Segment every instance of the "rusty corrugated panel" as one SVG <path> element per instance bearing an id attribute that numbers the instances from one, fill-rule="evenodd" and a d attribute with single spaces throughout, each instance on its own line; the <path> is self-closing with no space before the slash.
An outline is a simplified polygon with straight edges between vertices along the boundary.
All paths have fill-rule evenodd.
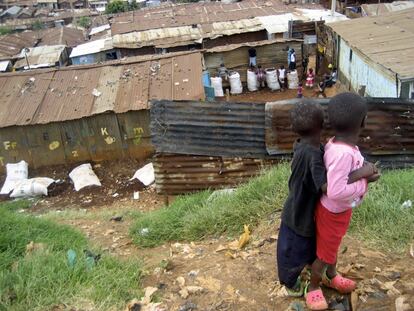
<path id="1" fill-rule="evenodd" d="M 387 98 L 367 98 L 369 110 L 365 129 L 362 131 L 359 146 L 364 153 L 372 155 L 405 154 L 414 154 L 414 102 L 406 100 Z M 266 104 L 266 147 L 269 154 L 281 154 L 292 152 L 293 143 L 297 136 L 291 129 L 289 113 L 290 109 L 300 100 L 297 99 L 283 101 Z M 325 139 L 333 135 L 326 119 L 326 129 L 324 135 Z M 326 110 L 329 100 L 323 99 L 314 99 L 313 101 L 322 104 Z"/>
<path id="2" fill-rule="evenodd" d="M 0 115 L 0 127 L 4 127 L 16 125 L 26 125 L 32 123 L 34 115 L 39 109 L 42 104 L 43 98 L 53 77 L 53 73 L 41 73 L 36 75 L 26 74 L 28 75 L 19 75 L 12 78 L 8 77 L 0 77 L 0 100 L 1 104 Z"/>
<path id="3" fill-rule="evenodd" d="M 273 0 L 262 2 L 248 0 L 241 3 L 223 4 L 220 2 L 209 2 L 180 5 L 171 5 L 158 7 L 145 10 L 139 10 L 129 13 L 122 14 L 114 17 L 111 22 L 112 35 L 122 34 L 137 31 L 142 31 L 150 29 L 210 24 L 220 22 L 228 22 L 246 19 L 250 19 L 255 17 L 285 13 L 291 9 L 287 7 L 281 1 Z M 303 4 L 301 7 L 316 8 L 321 8 L 321 6 Z"/>
<path id="4" fill-rule="evenodd" d="M 265 160 L 261 159 L 241 158 L 227 158 L 208 156 L 165 154 L 157 154 L 154 159 L 154 167 L 157 192 L 165 194 L 179 194 L 207 189 L 213 189 L 236 186 L 241 183 L 258 174 L 265 167 L 276 163 L 281 160 L 275 159 L 269 159 Z"/>
<path id="5" fill-rule="evenodd" d="M 257 157 L 262 158 L 267 155 L 265 143 L 264 127 L 265 123 L 265 105 L 254 103 L 204 102 L 185 102 L 159 101 L 153 103 L 151 107 L 151 126 L 152 140 L 157 152 L 216 156 Z"/>
<path id="6" fill-rule="evenodd" d="M 121 114 L 117 114 L 117 117 L 121 135 L 122 140 L 123 148 L 129 156 L 133 158 L 142 160 L 147 158 L 154 153 L 154 148 L 151 143 L 151 138 L 149 124 L 150 114 L 149 110 L 142 110 L 138 111 L 132 111 L 125 113 Z"/>
<path id="7" fill-rule="evenodd" d="M 41 40 L 39 44 L 40 46 L 49 45 L 65 45 L 69 47 L 73 47 L 85 42 L 85 36 L 82 30 L 75 28 L 68 27 L 56 27 L 45 30 L 42 35 Z"/>
<path id="8" fill-rule="evenodd" d="M 89 128 L 88 123 L 86 119 L 78 119 L 80 120 L 75 120 L 63 122 L 60 122 L 59 125 L 61 136 L 63 146 L 65 154 L 65 163 L 72 163 L 84 161 L 91 159 L 89 144 L 89 138 L 92 134 Z"/>
<path id="9" fill-rule="evenodd" d="M 8 127 L 10 128 L 0 129 L 0 140 L 1 144 L 0 149 L 0 171 L 5 169 L 4 168 L 7 163 L 15 163 L 19 161 L 24 160 L 29 163 L 29 166 L 33 164 L 30 151 L 29 152 L 28 144 L 24 129 L 23 127 Z"/>

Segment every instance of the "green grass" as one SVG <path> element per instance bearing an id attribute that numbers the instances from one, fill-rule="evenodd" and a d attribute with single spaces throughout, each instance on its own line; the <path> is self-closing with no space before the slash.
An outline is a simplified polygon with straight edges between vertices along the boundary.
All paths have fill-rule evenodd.
<path id="1" fill-rule="evenodd" d="M 96 310 L 122 309 L 130 299 L 137 298 L 141 295 L 140 286 L 141 270 L 140 263 L 129 261 L 120 261 L 109 255 L 103 255 L 101 260 L 92 268 L 88 268 L 83 250 L 89 248 L 86 238 L 79 232 L 67 226 L 63 226 L 34 216 L 20 214 L 14 211 L 29 206 L 26 201 L 0 204 L 0 310 L 49 310 L 55 305 L 63 303 L 76 308 L 92 308 Z M 44 243 L 46 247 L 45 251 L 38 251 L 26 256 L 26 245 L 31 241 L 38 243 Z M 66 258 L 68 249 L 74 249 L 77 254 L 77 260 L 74 267 L 69 266 Z"/>
<path id="2" fill-rule="evenodd" d="M 219 196 L 209 200 L 212 191 L 205 191 L 190 195 L 180 196 L 168 207 L 140 215 L 131 228 L 131 233 L 134 240 L 141 247 L 152 247 L 168 241 L 192 240 L 199 240 L 207 236 L 217 236 L 225 233 L 229 235 L 239 234 L 243 229 L 243 224 L 257 225 L 261 220 L 266 219 L 269 215 L 282 207 L 287 193 L 287 182 L 289 175 L 289 165 L 282 165 L 277 169 L 273 169 L 252 180 L 248 183 L 241 186 L 232 194 Z"/>
<path id="3" fill-rule="evenodd" d="M 168 207 L 138 216 L 131 229 L 131 234 L 136 244 L 142 247 L 152 247 L 170 241 L 190 241 L 199 240 L 207 236 L 217 236 L 225 233 L 231 235 L 239 234 L 242 230 L 243 224 L 249 224 L 255 226 L 262 221 L 267 221 L 274 211 L 281 210 L 287 195 L 287 185 L 289 174 L 289 168 L 288 164 L 282 164 L 266 172 L 260 176 L 241 186 L 233 194 L 220 196 L 213 200 L 208 199 L 212 191 L 207 191 L 179 197 Z M 351 228 L 351 233 L 377 247 L 402 251 L 414 238 L 414 207 L 407 209 L 400 208 L 403 202 L 410 199 L 414 202 L 414 170 L 386 171 L 379 182 L 371 185 L 368 195 L 362 206 L 355 210 Z"/>
<path id="4" fill-rule="evenodd" d="M 414 170 L 394 170 L 396 171 L 386 171 L 377 183 L 370 184 L 369 192 L 362 205 L 354 211 L 351 226 L 351 233 L 378 248 L 391 250 L 399 252 L 407 248 L 408 244 L 414 241 L 414 206 L 410 208 L 402 208 L 403 201 L 410 200 L 414 202 Z"/>

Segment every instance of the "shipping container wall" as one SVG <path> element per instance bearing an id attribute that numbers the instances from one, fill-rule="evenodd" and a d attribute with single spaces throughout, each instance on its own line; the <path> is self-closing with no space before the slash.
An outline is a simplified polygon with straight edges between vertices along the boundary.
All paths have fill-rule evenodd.
<path id="1" fill-rule="evenodd" d="M 4 171 L 6 164 L 25 160 L 32 167 L 36 168 L 51 165 L 74 163 L 85 161 L 98 161 L 117 159 L 124 157 L 131 157 L 139 159 L 145 159 L 153 154 L 153 148 L 150 141 L 149 118 L 149 109 L 139 111 L 133 111 L 117 115 L 113 113 L 102 114 L 83 119 L 39 125 L 15 127 L 11 127 L 0 129 L 0 171 Z"/>
<path id="2" fill-rule="evenodd" d="M 356 91 L 362 95 L 374 97 L 398 97 L 396 83 L 395 79 L 392 79 L 383 73 L 375 69 L 373 64 L 359 54 L 359 52 L 352 49 L 342 38 L 340 42 L 339 63 L 339 80 L 346 85 L 350 86 L 350 89 Z"/>

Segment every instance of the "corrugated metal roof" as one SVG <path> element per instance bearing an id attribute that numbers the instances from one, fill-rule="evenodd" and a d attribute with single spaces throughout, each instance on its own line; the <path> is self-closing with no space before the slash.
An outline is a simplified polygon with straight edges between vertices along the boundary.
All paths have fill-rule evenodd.
<path id="1" fill-rule="evenodd" d="M 41 41 L 39 45 L 43 46 L 48 45 L 65 45 L 69 47 L 73 47 L 85 42 L 85 38 L 84 34 L 82 30 L 70 27 L 56 27 L 44 30 L 42 34 Z"/>
<path id="2" fill-rule="evenodd" d="M 224 4 L 220 2 L 210 2 L 176 5 L 164 5 L 160 7 L 126 13 L 114 17 L 111 22 L 112 33 L 113 35 L 159 28 L 166 28 L 196 25 L 207 25 L 215 23 L 236 21 L 246 19 L 252 19 L 259 16 L 278 15 L 289 12 L 299 5 L 293 6 L 289 6 L 278 0 L 259 1 L 249 0 L 230 4 Z M 313 4 L 304 4 L 300 7 L 309 8 L 322 8 L 321 6 Z"/>
<path id="3" fill-rule="evenodd" d="M 0 58 L 11 58 L 16 55 L 20 53 L 21 50 L 25 47 L 29 48 L 34 46 L 40 41 L 41 35 L 40 33 L 29 31 L 25 32 L 6 35 L 0 37 Z"/>
<path id="4" fill-rule="evenodd" d="M 245 182 L 252 177 L 258 175 L 264 167 L 277 163 L 278 159 L 227 158 L 208 156 L 187 155 L 167 154 L 157 154 L 154 159 L 154 166 L 156 186 L 157 192 L 165 194 L 179 194 L 207 189 L 214 189 L 238 186 L 240 183 Z"/>
<path id="5" fill-rule="evenodd" d="M 99 33 L 103 32 L 110 29 L 110 25 L 108 24 L 106 24 L 101 26 L 95 27 L 94 27 L 90 30 L 89 34 L 90 36 L 95 35 Z"/>
<path id="6" fill-rule="evenodd" d="M 414 1 L 395 1 L 391 3 L 383 3 L 367 4 L 363 4 L 361 5 L 362 13 L 363 16 L 376 16 L 385 14 L 390 12 L 394 12 L 411 8 L 414 8 Z"/>
<path id="7" fill-rule="evenodd" d="M 22 8 L 18 6 L 13 6 L 11 7 L 6 10 L 0 15 L 1 17 L 7 15 L 15 16 L 16 15 L 22 10 Z"/>
<path id="8" fill-rule="evenodd" d="M 373 62 L 382 66 L 387 70 L 391 71 L 392 75 L 398 74 L 401 79 L 414 79 L 414 9 L 402 10 L 404 11 L 394 12 L 381 16 L 367 17 L 329 24 L 328 26 L 350 44 L 351 47 L 358 50 L 369 58 Z"/>
<path id="9" fill-rule="evenodd" d="M 96 40 L 85 43 L 74 47 L 70 55 L 70 58 L 85 55 L 93 54 L 113 49 L 112 38 L 105 38 L 97 40 Z"/>
<path id="10" fill-rule="evenodd" d="M 114 19 L 112 26 L 113 41 L 114 47 L 125 48 L 137 48 L 146 46 L 169 47 L 199 43 L 205 38 L 214 39 L 223 36 L 266 30 L 271 33 L 282 33 L 288 31 L 288 24 L 290 20 L 299 20 L 310 21 L 324 19 L 331 21 L 336 20 L 347 19 L 344 15 L 337 13 L 332 17 L 329 10 L 312 10 L 291 8 L 289 13 L 274 12 L 273 7 L 274 2 L 270 2 L 268 7 L 251 7 L 252 12 L 238 4 L 231 4 L 228 12 L 224 11 L 211 13 L 206 9 L 211 6 L 176 6 L 183 11 L 167 10 L 161 10 L 158 15 L 153 12 L 142 16 L 144 23 L 140 18 L 138 27 L 132 21 L 137 17 L 131 13 Z M 155 28 L 149 30 L 139 27 L 146 23 L 144 19 Z M 194 16 L 187 16 L 191 10 L 201 19 L 195 21 Z M 131 28 L 127 29 L 125 24 L 129 24 Z M 155 25 L 151 24 L 155 21 L 159 22 Z M 253 13 L 259 10 L 257 16 Z M 228 8 L 224 4 L 219 5 Z"/>
<path id="11" fill-rule="evenodd" d="M 359 146 L 364 153 L 371 155 L 389 155 L 414 154 L 414 104 L 412 101 L 395 98 L 367 98 L 368 106 L 368 116 L 366 125 L 361 134 Z M 266 147 L 269 154 L 273 155 L 290 153 L 297 135 L 292 131 L 289 113 L 293 106 L 298 103 L 299 99 L 293 99 L 266 104 Z M 324 132 L 325 139 L 334 135 L 330 130 L 328 120 L 325 121 L 326 129 Z M 329 99 L 314 99 L 314 101 L 323 105 L 327 109 Z"/>
<path id="12" fill-rule="evenodd" d="M 0 72 L 3 72 L 7 70 L 7 69 L 11 63 L 11 62 L 7 60 L 5 61 L 0 61 Z"/>
<path id="13" fill-rule="evenodd" d="M 41 46 L 30 48 L 27 54 L 27 59 L 26 61 L 25 53 L 21 52 L 19 56 L 21 59 L 14 64 L 14 68 L 22 68 L 29 69 L 27 65 L 27 60 L 31 69 L 35 68 L 54 67 L 58 63 L 60 59 L 62 54 L 66 48 L 64 45 L 55 45 L 53 46 Z"/>
<path id="14" fill-rule="evenodd" d="M 204 88 L 202 82 L 202 70 L 201 55 L 198 51 L 194 53 L 181 53 L 175 56 L 142 58 L 146 61 L 139 60 L 124 62 L 114 62 L 110 65 L 75 66 L 54 70 L 31 71 L 20 73 L 5 73 L 0 76 L 0 101 L 2 105 L 0 112 L 0 127 L 6 127 L 16 125 L 43 124 L 53 122 L 78 119 L 107 111 L 112 111 L 119 113 L 135 110 L 148 109 L 148 100 L 155 99 L 194 100 L 204 100 Z M 94 88 L 99 92 L 99 96 L 92 95 Z"/>
<path id="15" fill-rule="evenodd" d="M 206 50 L 205 53 L 218 53 L 230 51 L 241 48 L 242 47 L 257 47 L 261 46 L 272 45 L 277 43 L 294 42 L 303 42 L 303 40 L 299 39 L 275 39 L 273 40 L 265 40 L 253 42 L 249 42 L 237 44 L 230 44 L 223 46 L 219 46 L 212 48 Z"/>
<path id="16" fill-rule="evenodd" d="M 264 128 L 265 123 L 264 114 L 265 104 L 217 102 L 182 102 L 160 101 L 152 103 L 151 110 L 151 126 L 152 140 L 157 152 L 231 157 L 235 156 L 244 157 L 257 157 L 261 158 L 266 156 Z"/>

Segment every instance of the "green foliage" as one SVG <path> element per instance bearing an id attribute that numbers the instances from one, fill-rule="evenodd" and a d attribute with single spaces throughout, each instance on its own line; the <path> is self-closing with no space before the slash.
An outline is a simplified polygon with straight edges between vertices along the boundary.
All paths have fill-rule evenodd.
<path id="1" fill-rule="evenodd" d="M 101 310 L 118 310 L 123 309 L 125 302 L 142 294 L 139 288 L 141 273 L 140 263 L 133 261 L 126 261 L 120 262 L 111 256 L 103 255 L 96 265 L 90 269 L 83 251 L 88 248 L 88 244 L 83 234 L 67 226 L 62 226 L 41 218 L 14 212 L 29 205 L 26 201 L 21 202 L 0 205 L 0 227 L 2 231 L 0 238 L 0 310 L 51 310 L 53 306 L 62 303 L 66 304 L 77 309 L 88 309 Z M 37 251 L 26 255 L 26 245 L 31 241 L 45 244 L 47 249 Z M 76 250 L 77 258 L 74 268 L 69 266 L 66 259 L 68 249 Z"/>
<path id="2" fill-rule="evenodd" d="M 351 226 L 351 233 L 368 242 L 373 246 L 389 250 L 400 251 L 407 248 L 408 244 L 414 240 L 414 207 L 408 208 L 401 207 L 403 203 L 408 200 L 414 201 L 414 170 L 396 170 L 386 172 L 377 183 L 370 184 L 370 189 L 362 205 L 354 210 Z"/>
<path id="3" fill-rule="evenodd" d="M 36 20 L 32 25 L 32 29 L 35 30 L 40 30 L 44 28 L 44 24 L 39 20 Z"/>
<path id="4" fill-rule="evenodd" d="M 91 25 L 91 21 L 90 17 L 86 16 L 81 16 L 83 17 L 79 17 L 76 22 L 77 25 L 83 28 L 87 28 Z"/>
<path id="5" fill-rule="evenodd" d="M 240 186 L 234 193 L 210 197 L 212 191 L 205 191 L 191 195 L 180 196 L 168 207 L 144 214 L 138 217 L 131 229 L 131 233 L 135 242 L 139 245 L 145 247 L 151 247 L 168 241 L 191 240 L 199 240 L 207 236 L 215 236 L 225 233 L 232 235 L 239 234 L 245 224 L 255 225 L 276 211 L 281 209 L 287 194 L 287 182 L 289 175 L 289 165 L 280 165 L 245 184 Z"/>
<path id="6" fill-rule="evenodd" d="M 115 0 L 108 3 L 106 9 L 106 14 L 114 14 L 122 12 L 128 11 L 128 4 L 121 0 Z"/>
<path id="7" fill-rule="evenodd" d="M 12 33 L 12 29 L 6 26 L 0 26 L 0 35 L 4 35 Z"/>

